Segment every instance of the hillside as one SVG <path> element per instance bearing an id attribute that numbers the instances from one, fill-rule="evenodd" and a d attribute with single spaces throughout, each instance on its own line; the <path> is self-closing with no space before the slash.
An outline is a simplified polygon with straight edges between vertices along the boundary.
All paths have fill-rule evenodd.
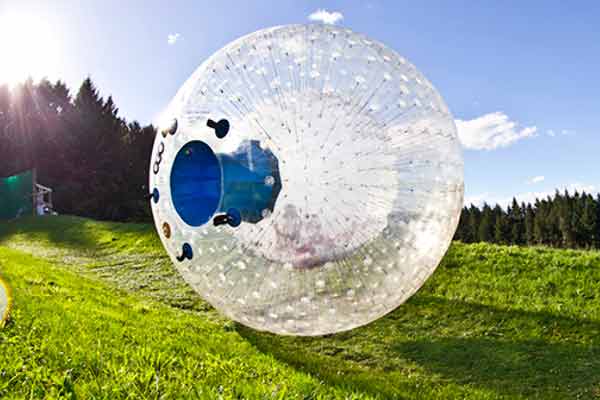
<path id="1" fill-rule="evenodd" d="M 12 322 L 0 332 L 0 398 L 124 398 L 373 399 L 382 398 L 455 399 L 537 398 L 542 399 L 600 399 L 600 252 L 592 252 L 455 243 L 432 278 L 415 297 L 387 317 L 355 331 L 319 338 L 291 338 L 259 333 L 222 318 L 187 287 L 174 271 L 150 225 L 105 223 L 72 217 L 51 217 L 0 224 L 0 273 L 13 287 L 15 302 Z"/>

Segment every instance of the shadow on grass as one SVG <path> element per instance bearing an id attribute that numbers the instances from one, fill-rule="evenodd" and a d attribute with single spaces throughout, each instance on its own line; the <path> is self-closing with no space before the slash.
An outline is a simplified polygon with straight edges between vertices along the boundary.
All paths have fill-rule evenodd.
<path id="1" fill-rule="evenodd" d="M 94 221 L 89 219 L 72 216 L 45 216 L 43 217 L 27 217 L 7 222 L 0 222 L 0 246 L 3 242 L 12 240 L 21 236 L 23 240 L 32 241 L 45 241 L 54 246 L 67 249 L 82 250 L 96 250 L 112 242 L 123 241 L 127 243 L 134 241 L 138 238 L 144 238 L 148 244 L 159 245 L 158 237 L 154 238 L 154 228 L 148 224 L 138 224 Z"/>
<path id="2" fill-rule="evenodd" d="M 261 351 L 332 384 L 385 397 L 442 397 L 467 396 L 473 387 L 493 392 L 500 396 L 523 396 L 529 398 L 599 398 L 600 394 L 600 322 L 557 316 L 549 313 L 508 310 L 461 301 L 453 301 L 434 297 L 418 296 L 381 320 L 350 332 L 317 338 L 299 338 L 283 337 L 257 332 L 239 325 L 238 332 Z"/>
<path id="3" fill-rule="evenodd" d="M 425 367 L 428 371 L 438 374 L 458 384 L 470 384 L 488 388 L 498 393 L 543 398 L 593 398 L 599 394 L 600 349 L 589 346 L 563 343 L 550 343 L 542 341 L 509 341 L 481 338 L 439 338 L 428 340 L 418 340 L 410 342 L 400 343 L 394 348 L 394 352 Z"/>

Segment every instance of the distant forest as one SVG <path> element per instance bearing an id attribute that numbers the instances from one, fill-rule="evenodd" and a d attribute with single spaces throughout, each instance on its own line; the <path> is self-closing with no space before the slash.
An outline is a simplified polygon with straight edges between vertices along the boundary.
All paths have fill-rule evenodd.
<path id="1" fill-rule="evenodd" d="M 54 189 L 53 199 L 56 211 L 63 214 L 72 214 L 104 220 L 143 221 L 151 219 L 149 202 L 143 198 L 148 193 L 147 182 L 150 155 L 155 134 L 154 126 L 141 126 L 136 122 L 128 122 L 118 116 L 118 109 L 111 97 L 103 99 L 89 77 L 81 85 L 74 97 L 66 85 L 60 81 L 53 83 L 46 80 L 35 83 L 31 80 L 11 88 L 0 85 L 0 177 L 9 176 L 28 169 L 37 168 L 39 183 Z"/>
<path id="2" fill-rule="evenodd" d="M 458 227 L 454 239 L 467 243 L 484 242 L 503 244 L 528 245 L 541 245 L 564 248 L 580 248 L 585 249 L 600 248 L 600 195 L 594 198 L 591 194 L 575 192 L 571 194 L 567 191 L 561 193 L 557 191 L 554 196 L 536 200 L 533 204 L 519 204 L 515 198 L 508 208 L 504 209 L 498 205 L 494 207 L 485 204 L 480 208 L 473 205 L 463 208 Z"/>
<path id="3" fill-rule="evenodd" d="M 156 131 L 152 125 L 142 127 L 138 122 L 129 122 L 118 116 L 118 109 L 111 97 L 103 99 L 90 78 L 83 81 L 74 97 L 64 83 L 43 80 L 38 83 L 29 80 L 10 89 L 6 86 L 0 86 L 0 177 L 9 176 L 28 169 L 37 168 L 39 182 L 54 189 L 55 210 L 62 214 L 72 214 L 103 220 L 132 221 L 149 221 L 151 217 L 148 199 L 147 176 L 151 151 Z M 556 192 L 554 197 L 538 200 L 533 204 L 518 203 L 515 198 L 507 210 L 499 206 L 464 207 L 454 239 L 467 243 L 482 242 L 523 245 L 543 245 L 567 248 L 600 248 L 600 194 L 597 198 L 585 193 Z"/>

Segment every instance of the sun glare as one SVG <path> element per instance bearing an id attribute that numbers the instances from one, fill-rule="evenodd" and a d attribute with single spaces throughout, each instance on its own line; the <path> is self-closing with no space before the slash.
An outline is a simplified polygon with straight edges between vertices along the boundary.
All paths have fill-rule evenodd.
<path id="1" fill-rule="evenodd" d="M 40 18 L 35 16 L 7 13 L 9 14 L 0 14 L 0 84 L 7 84 L 12 87 L 30 77 L 36 80 L 46 77 L 56 79 L 59 72 L 60 49 L 56 31 L 52 26 Z"/>

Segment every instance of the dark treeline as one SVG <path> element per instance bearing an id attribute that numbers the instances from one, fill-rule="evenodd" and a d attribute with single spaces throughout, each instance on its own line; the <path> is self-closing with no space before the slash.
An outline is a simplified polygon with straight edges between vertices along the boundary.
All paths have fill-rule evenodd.
<path id="1" fill-rule="evenodd" d="M 138 122 L 129 123 L 118 116 L 118 109 L 111 97 L 103 99 L 89 77 L 82 84 L 73 97 L 65 84 L 59 81 L 55 83 L 45 80 L 35 83 L 30 80 L 11 89 L 6 86 L 0 86 L 0 176 L 9 176 L 27 169 L 37 168 L 38 182 L 54 189 L 53 199 L 55 208 L 59 213 L 80 215 L 97 219 L 124 220 L 145 220 L 149 218 L 149 204 L 143 198 L 147 191 L 147 173 L 155 129 L 151 126 L 142 127 Z"/>
<path id="2" fill-rule="evenodd" d="M 565 248 L 600 248 L 600 194 L 596 198 L 588 194 L 575 192 L 571 194 L 567 191 L 561 193 L 557 191 L 554 196 L 542 200 L 536 199 L 534 204 L 519 203 L 514 198 L 511 205 L 506 210 L 497 205 L 493 208 L 486 204 L 481 208 L 473 206 L 463 208 L 458 228 L 455 235 L 455 239 L 466 243 L 483 242 L 502 244 L 531 245 L 542 245 Z"/>

